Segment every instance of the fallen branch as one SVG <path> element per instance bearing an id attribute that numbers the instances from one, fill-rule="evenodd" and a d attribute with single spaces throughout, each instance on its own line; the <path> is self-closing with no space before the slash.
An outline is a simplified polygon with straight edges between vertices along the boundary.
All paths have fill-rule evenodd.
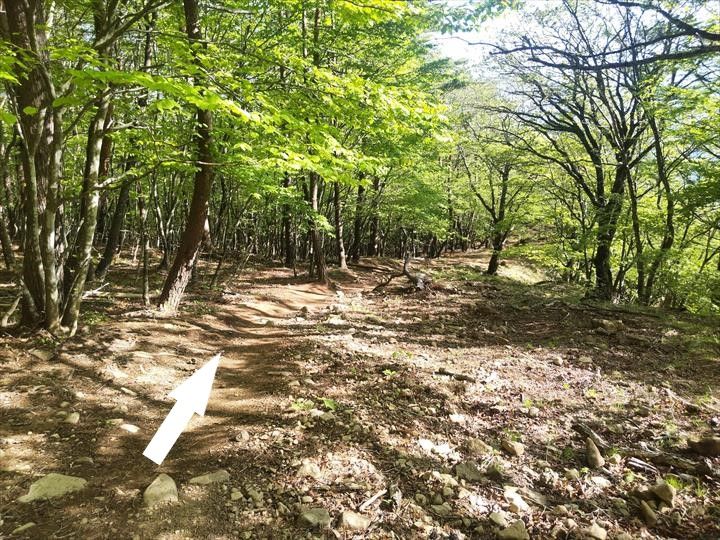
<path id="1" fill-rule="evenodd" d="M 22 293 L 18 293 L 18 294 L 8 309 L 3 315 L 0 321 L 0 327 L 5 329 L 8 325 L 8 321 L 17 308 L 22 297 Z"/>
<path id="2" fill-rule="evenodd" d="M 436 375 L 447 376 L 456 380 L 470 382 L 475 382 L 478 380 L 473 377 L 466 375 L 452 372 L 448 371 L 444 368 L 441 368 L 433 373 Z"/>
<path id="3" fill-rule="evenodd" d="M 380 284 L 373 289 L 373 293 L 385 287 L 394 279 L 404 276 L 413 284 L 416 290 L 422 290 L 431 289 L 433 286 L 433 282 L 430 277 L 422 273 L 414 274 L 410 272 L 410 253 L 408 252 L 405 257 L 402 272 L 397 274 L 392 274 L 385 282 Z"/>

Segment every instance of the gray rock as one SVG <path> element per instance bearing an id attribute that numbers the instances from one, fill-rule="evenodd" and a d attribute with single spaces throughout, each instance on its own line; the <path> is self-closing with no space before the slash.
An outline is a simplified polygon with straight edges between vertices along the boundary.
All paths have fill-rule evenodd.
<path id="1" fill-rule="evenodd" d="M 31 485 L 28 494 L 20 497 L 17 501 L 25 503 L 37 500 L 61 497 L 67 494 L 81 490 L 87 485 L 87 480 L 82 478 L 55 473 L 50 473 Z"/>
<path id="2" fill-rule="evenodd" d="M 653 493 L 655 497 L 671 506 L 675 505 L 674 504 L 674 499 L 676 495 L 676 489 L 671 485 L 666 482 L 662 482 L 649 489 Z"/>
<path id="3" fill-rule="evenodd" d="M 259 491 L 253 488 L 249 488 L 246 490 L 248 495 L 255 503 L 263 501 L 263 494 Z"/>
<path id="4" fill-rule="evenodd" d="M 176 483 L 171 477 L 166 474 L 160 474 L 146 489 L 143 495 L 143 499 L 146 506 L 151 507 L 155 506 L 159 504 L 178 501 L 178 495 Z"/>
<path id="5" fill-rule="evenodd" d="M 470 461 L 466 462 L 461 462 L 456 465 L 455 470 L 456 475 L 458 478 L 470 481 L 478 481 L 482 479 L 483 475 L 481 471 L 475 463 Z"/>
<path id="6" fill-rule="evenodd" d="M 349 531 L 364 531 L 370 526 L 370 519 L 362 514 L 350 511 L 343 511 L 339 520 L 338 527 L 339 529 Z"/>
<path id="7" fill-rule="evenodd" d="M 439 516 L 442 517 L 448 516 L 452 511 L 452 507 L 446 502 L 438 505 L 431 505 L 430 507 L 433 512 Z"/>
<path id="8" fill-rule="evenodd" d="M 313 508 L 302 512 L 297 518 L 297 525 L 302 528 L 324 528 L 329 526 L 331 522 L 331 518 L 327 510 L 323 508 Z"/>
<path id="9" fill-rule="evenodd" d="M 644 521 L 648 526 L 652 526 L 656 524 L 658 519 L 656 514 L 654 510 L 650 507 L 646 501 L 640 501 L 640 512 L 642 517 Z"/>
<path id="10" fill-rule="evenodd" d="M 590 527 L 583 529 L 583 533 L 586 537 L 597 540 L 606 540 L 607 536 L 607 531 L 596 523 L 592 523 Z"/>
<path id="11" fill-rule="evenodd" d="M 493 523 L 500 527 L 504 529 L 509 526 L 507 518 L 507 514 L 501 511 L 499 512 L 494 512 L 490 513 L 489 518 Z"/>
<path id="12" fill-rule="evenodd" d="M 605 460 L 597 447 L 591 438 L 586 438 L 586 458 L 588 465 L 592 468 L 599 468 L 605 466 Z"/>
<path id="13" fill-rule="evenodd" d="M 522 520 L 516 520 L 513 524 L 503 530 L 498 532 L 497 537 L 503 540 L 529 540 L 530 538 L 525 525 Z"/>
<path id="14" fill-rule="evenodd" d="M 525 451 L 524 445 L 520 442 L 514 441 L 508 439 L 502 440 L 502 447 L 505 451 L 514 456 L 522 456 Z"/>
<path id="15" fill-rule="evenodd" d="M 319 479 L 322 475 L 320 467 L 316 464 L 311 462 L 303 462 L 296 473 L 300 477 L 310 477 L 314 479 Z"/>
<path id="16" fill-rule="evenodd" d="M 493 447 L 481 440 L 477 438 L 471 438 L 466 441 L 464 447 L 465 450 L 469 455 L 477 457 L 482 456 L 493 453 L 494 451 Z"/>
<path id="17" fill-rule="evenodd" d="M 228 471 L 221 469 L 216 471 L 192 478 L 189 482 L 190 484 L 201 485 L 208 485 L 214 483 L 222 483 L 226 482 L 230 480 L 230 476 Z"/>
<path id="18" fill-rule="evenodd" d="M 18 527 L 11 532 L 11 535 L 19 535 L 36 526 L 36 523 L 32 522 L 28 522 Z"/>
<path id="19" fill-rule="evenodd" d="M 78 423 L 80 418 L 80 414 L 77 412 L 71 412 L 64 418 L 63 422 L 65 423 L 72 424 L 76 424 Z"/>

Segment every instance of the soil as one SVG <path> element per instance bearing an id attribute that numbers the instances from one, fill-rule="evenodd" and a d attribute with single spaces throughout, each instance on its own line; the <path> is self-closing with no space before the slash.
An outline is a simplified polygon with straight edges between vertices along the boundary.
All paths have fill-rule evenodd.
<path id="1" fill-rule="evenodd" d="M 31 538 L 496 538 L 500 527 L 488 518 L 491 512 L 504 512 L 508 524 L 521 518 L 531 538 L 584 538 L 593 523 L 615 538 L 720 538 L 719 458 L 702 458 L 687 447 L 690 439 L 720 434 L 720 340 L 716 318 L 583 302 L 577 288 L 547 282 L 543 274 L 518 261 L 503 265 L 497 278 L 482 275 L 488 254 L 478 252 L 414 262 L 413 268 L 433 275 L 436 288 L 417 292 L 400 278 L 378 291 L 372 289 L 401 267 L 397 261 L 370 259 L 346 272 L 332 272 L 336 291 L 314 284 L 284 268 L 258 265 L 224 277 L 213 291 L 206 288 L 213 269 L 205 269 L 176 318 L 158 318 L 138 308 L 138 280 L 130 261 L 118 264 L 109 277 L 111 284 L 86 300 L 83 331 L 61 343 L 41 334 L 4 334 L 0 339 L 0 538 L 29 522 L 36 524 L 16 536 Z M 141 454 L 173 404 L 168 393 L 217 352 L 223 352 L 205 417 L 195 416 L 160 467 Z M 17 502 L 36 479 L 53 472 L 86 478 L 87 488 L 65 497 L 30 503 Z M 666 480 L 678 489 L 671 506 L 655 504 L 657 523 L 647 527 L 639 510 L 644 488 Z M 178 484 L 180 501 L 153 508 L 143 506 L 143 490 L 162 472 Z M 334 521 L 324 530 L 302 528 L 297 516 L 307 508 L 325 508 Z M 587 429 L 600 440 L 607 464 L 597 470 L 588 467 L 585 456 Z M 339 530 L 337 519 L 343 511 L 357 511 L 371 520 L 362 531 Z M 230 481 L 206 486 L 188 484 L 191 478 L 220 469 L 229 471 Z M 506 486 L 515 486 L 529 507 L 510 512 L 513 496 Z M 459 479 L 457 464 L 474 466 L 478 477 Z M 314 477 L 297 475 L 302 466 L 316 465 Z M 525 450 L 518 457 L 506 450 L 519 441 Z M 64 422 L 71 412 L 79 413 L 78 424 Z"/>

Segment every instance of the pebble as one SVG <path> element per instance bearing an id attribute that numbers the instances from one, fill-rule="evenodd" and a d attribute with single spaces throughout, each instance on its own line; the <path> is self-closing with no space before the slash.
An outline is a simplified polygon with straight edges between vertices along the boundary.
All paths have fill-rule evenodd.
<path id="1" fill-rule="evenodd" d="M 72 424 L 76 424 L 79 422 L 80 418 L 80 414 L 77 412 L 71 412 L 64 418 L 63 422 L 65 423 Z"/>
<path id="2" fill-rule="evenodd" d="M 498 531 L 497 538 L 504 540 L 529 540 L 530 538 L 525 525 L 522 520 L 516 520 L 513 524 L 499 532 Z"/>
<path id="3" fill-rule="evenodd" d="M 599 525 L 597 523 L 593 523 L 590 527 L 583 529 L 583 533 L 589 538 L 597 540 L 606 540 L 607 536 L 607 531 Z"/>
<path id="4" fill-rule="evenodd" d="M 370 519 L 362 514 L 350 511 L 343 511 L 339 519 L 338 528 L 342 530 L 351 531 L 364 531 L 370 526 Z"/>
<path id="5" fill-rule="evenodd" d="M 501 511 L 502 512 L 494 512 L 490 513 L 489 518 L 493 523 L 502 528 L 507 528 L 509 524 L 508 525 L 507 515 L 506 513 Z"/>
<path id="6" fill-rule="evenodd" d="M 505 451 L 514 456 L 522 456 L 525 451 L 524 445 L 520 442 L 514 441 L 508 439 L 502 440 L 502 447 Z"/>
<path id="7" fill-rule="evenodd" d="M 327 510 L 323 508 L 313 508 L 303 512 L 298 516 L 297 525 L 302 528 L 324 528 L 330 525 L 331 521 L 331 518 Z"/>
<path id="8" fill-rule="evenodd" d="M 483 456 L 488 454 L 492 454 L 494 451 L 493 447 L 481 440 L 476 438 L 470 438 L 465 443 L 464 448 L 467 453 L 472 456 Z"/>
<path id="9" fill-rule="evenodd" d="M 469 462 L 461 462 L 456 465 L 455 470 L 456 475 L 458 478 L 470 481 L 478 481 L 482 479 L 483 475 L 481 471 L 477 465 L 473 462 L 467 461 Z"/>
<path id="10" fill-rule="evenodd" d="M 308 461 L 304 461 L 298 469 L 297 476 L 301 477 L 310 477 L 316 480 L 320 478 L 322 474 L 320 468 L 317 464 Z"/>
<path id="11" fill-rule="evenodd" d="M 449 515 L 452 511 L 452 507 L 446 502 L 438 505 L 430 505 L 431 510 L 439 516 L 443 517 Z"/>
<path id="12" fill-rule="evenodd" d="M 662 482 L 649 489 L 655 496 L 655 497 L 671 506 L 675 505 L 674 504 L 674 499 L 676 495 L 676 488 L 666 482 Z"/>
<path id="13" fill-rule="evenodd" d="M 22 533 L 36 526 L 36 523 L 32 522 L 28 522 L 18 527 L 11 532 L 11 535 L 17 535 Z"/>
<path id="14" fill-rule="evenodd" d="M 226 482 L 230 480 L 230 476 L 227 470 L 221 469 L 216 471 L 192 478 L 190 479 L 189 483 L 199 485 L 208 485 L 214 483 L 222 483 Z"/>

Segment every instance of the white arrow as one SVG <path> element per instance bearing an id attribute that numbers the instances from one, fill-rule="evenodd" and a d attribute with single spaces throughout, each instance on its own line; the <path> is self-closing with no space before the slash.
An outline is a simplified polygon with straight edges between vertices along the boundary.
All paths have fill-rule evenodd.
<path id="1" fill-rule="evenodd" d="M 176 400 L 176 402 L 144 451 L 143 455 L 157 464 L 161 464 L 187 425 L 194 413 L 204 416 L 211 391 L 214 378 L 221 356 L 220 352 L 179 386 L 171 392 L 170 397 Z"/>

